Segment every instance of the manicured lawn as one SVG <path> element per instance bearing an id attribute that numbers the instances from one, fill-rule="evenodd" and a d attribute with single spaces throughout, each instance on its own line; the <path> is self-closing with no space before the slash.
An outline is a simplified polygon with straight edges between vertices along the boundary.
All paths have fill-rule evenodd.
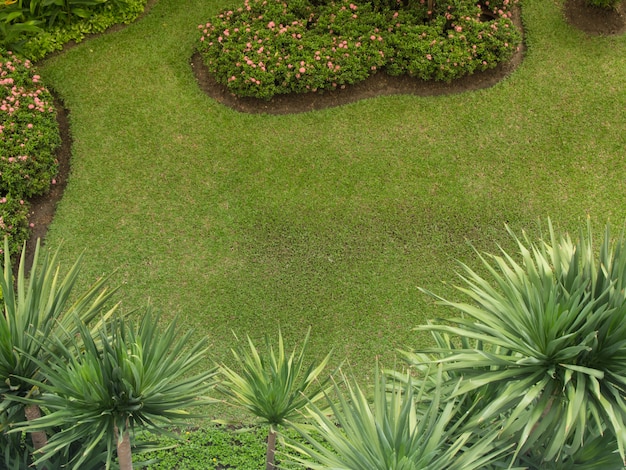
<path id="1" fill-rule="evenodd" d="M 490 89 L 450 96 L 426 98 L 407 96 L 381 97 L 318 112 L 282 116 L 241 114 L 219 104 L 198 90 L 189 64 L 198 36 L 196 26 L 237 1 L 160 0 L 143 20 L 117 33 L 101 36 L 39 65 L 43 79 L 60 94 L 69 110 L 74 142 L 71 178 L 45 242 L 51 248 L 62 244 L 66 266 L 85 250 L 84 285 L 113 272 L 112 285 L 122 285 L 118 297 L 126 311 L 152 303 L 169 317 L 180 315 L 184 324 L 209 337 L 214 361 L 229 361 L 233 332 L 260 340 L 282 328 L 289 350 L 312 325 L 310 348 L 320 358 L 333 348 L 335 365 L 344 359 L 363 383 L 371 376 L 377 355 L 385 366 L 395 366 L 395 349 L 423 345 L 430 339 L 410 331 L 412 327 L 447 313 L 418 291 L 420 286 L 453 298 L 458 259 L 477 267 L 470 241 L 478 250 L 496 251 L 498 246 L 512 247 L 503 224 L 537 235 L 539 222 L 550 216 L 559 229 L 577 230 L 589 215 L 599 232 L 608 218 L 621 228 L 626 214 L 626 92 L 626 37 L 588 37 L 567 25 L 560 11 L 563 2 L 525 1 L 522 10 L 528 46 L 526 58 L 512 76 Z M 218 406 L 206 410 L 210 416 L 224 417 L 231 413 Z"/>

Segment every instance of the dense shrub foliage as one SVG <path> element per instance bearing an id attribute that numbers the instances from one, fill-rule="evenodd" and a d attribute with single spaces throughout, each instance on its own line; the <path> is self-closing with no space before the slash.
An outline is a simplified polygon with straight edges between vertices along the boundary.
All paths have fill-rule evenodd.
<path id="1" fill-rule="evenodd" d="M 60 0 L 54 1 L 28 0 L 8 1 L 0 5 L 0 46 L 17 51 L 32 60 L 39 60 L 51 52 L 62 49 L 63 45 L 71 41 L 79 42 L 88 34 L 99 33 L 116 24 L 126 24 L 132 22 L 144 11 L 146 0 Z"/>
<path id="2" fill-rule="evenodd" d="M 28 198 L 45 193 L 53 181 L 58 169 L 55 152 L 60 143 L 59 130 L 52 97 L 48 90 L 41 84 L 39 76 L 33 72 L 30 61 L 22 59 L 11 53 L 0 51 L 0 238 L 7 234 L 10 241 L 11 252 L 16 253 L 28 236 Z"/>
<path id="3" fill-rule="evenodd" d="M 306 0 L 288 2 L 281 0 L 245 0 L 243 7 L 223 12 L 209 22 L 198 26 L 201 34 L 199 49 L 206 64 L 217 80 L 237 95 L 267 98 L 283 93 L 316 91 L 341 87 L 361 81 L 382 69 L 393 75 L 407 74 L 426 80 L 449 81 L 477 71 L 489 69 L 510 58 L 520 45 L 521 35 L 511 20 L 510 0 L 487 1 L 483 4 L 460 0 L 448 0 L 431 5 L 424 0 L 406 5 L 400 3 L 389 5 L 382 2 L 352 2 L 345 0 L 315 5 Z"/>

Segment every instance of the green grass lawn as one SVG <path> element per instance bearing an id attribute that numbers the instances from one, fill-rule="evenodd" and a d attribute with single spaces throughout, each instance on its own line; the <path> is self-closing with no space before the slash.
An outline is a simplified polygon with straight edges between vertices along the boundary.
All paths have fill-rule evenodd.
<path id="1" fill-rule="evenodd" d="M 428 338 L 411 331 L 414 326 L 447 314 L 417 289 L 423 287 L 453 298 L 458 259 L 477 268 L 476 257 L 467 241 L 480 250 L 495 252 L 498 246 L 512 247 L 504 225 L 536 235 L 539 221 L 550 216 L 559 230 L 577 230 L 589 215 L 599 232 L 608 218 L 621 228 L 626 215 L 626 37 L 588 37 L 564 23 L 561 1 L 524 0 L 522 8 L 528 48 L 523 64 L 508 78 L 491 89 L 431 98 L 408 96 L 381 97 L 322 111 L 286 116 L 241 114 L 221 105 L 198 90 L 189 63 L 198 35 L 196 26 L 237 1 L 160 0 L 142 20 L 121 31 L 94 38 L 40 65 L 42 78 L 60 94 L 69 110 L 74 143 L 71 178 L 45 242 L 49 248 L 62 245 L 65 266 L 86 250 L 82 284 L 113 272 L 112 285 L 122 285 L 118 296 L 125 311 L 152 303 L 169 318 L 180 314 L 183 324 L 210 338 L 212 361 L 230 361 L 233 332 L 260 342 L 265 333 L 275 337 L 280 326 L 290 350 L 312 325 L 310 349 L 318 359 L 333 348 L 335 365 L 345 359 L 361 382 L 371 376 L 377 356 L 385 366 L 394 366 L 396 349 L 427 344 Z M 210 417 L 230 415 L 220 406 L 206 410 Z"/>

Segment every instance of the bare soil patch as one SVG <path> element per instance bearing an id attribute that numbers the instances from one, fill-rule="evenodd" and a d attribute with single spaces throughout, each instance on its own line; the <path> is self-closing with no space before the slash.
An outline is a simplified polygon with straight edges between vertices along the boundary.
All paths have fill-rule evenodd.
<path id="1" fill-rule="evenodd" d="M 590 35 L 616 35 L 626 33 L 626 2 L 622 1 L 615 10 L 604 9 L 588 6 L 584 0 L 567 0 L 565 4 L 564 13 L 567 20 L 571 25 Z"/>

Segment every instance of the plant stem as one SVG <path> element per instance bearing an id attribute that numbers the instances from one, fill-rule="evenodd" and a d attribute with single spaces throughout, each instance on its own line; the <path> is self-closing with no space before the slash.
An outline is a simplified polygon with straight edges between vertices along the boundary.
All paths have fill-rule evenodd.
<path id="1" fill-rule="evenodd" d="M 119 432 L 117 426 L 115 428 L 115 436 L 117 443 L 117 453 L 119 465 L 120 470 L 133 470 L 132 457 L 132 453 L 130 443 L 130 435 L 127 427 L 120 442 L 119 438 Z"/>
<path id="2" fill-rule="evenodd" d="M 37 431 L 30 433 L 32 441 L 35 451 L 40 449 L 47 444 L 47 436 L 45 431 Z M 41 417 L 41 411 L 38 405 L 27 405 L 25 408 L 25 416 L 28 422 Z"/>
<path id="3" fill-rule="evenodd" d="M 275 452 L 276 433 L 274 429 L 270 425 L 268 438 L 267 442 L 266 465 L 266 470 L 274 470 Z"/>

